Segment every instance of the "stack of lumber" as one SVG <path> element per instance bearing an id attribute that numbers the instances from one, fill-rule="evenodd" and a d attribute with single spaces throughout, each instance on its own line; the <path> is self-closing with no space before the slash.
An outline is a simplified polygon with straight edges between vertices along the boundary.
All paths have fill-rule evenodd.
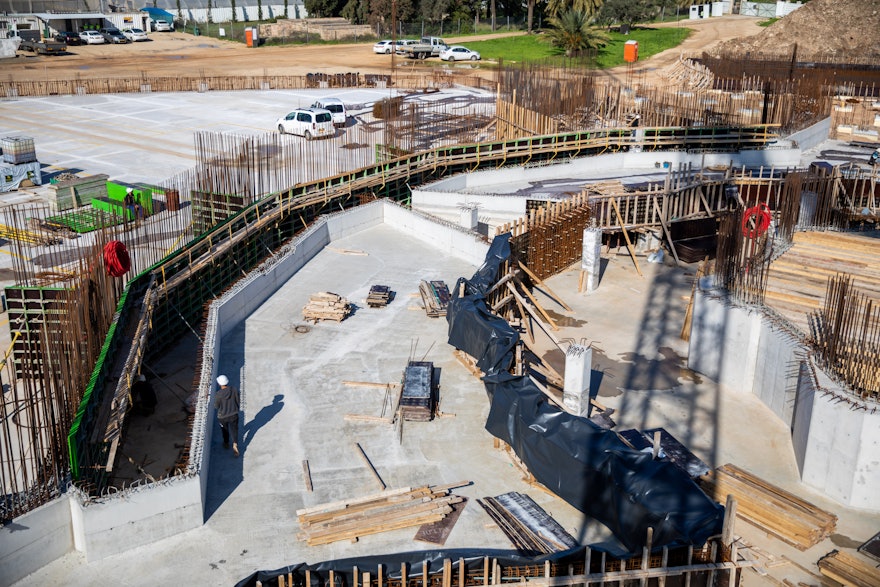
<path id="1" fill-rule="evenodd" d="M 527 495 L 516 492 L 511 492 L 495 497 L 487 497 L 477 501 L 498 525 L 515 546 L 522 552 L 549 554 L 554 552 L 567 550 L 578 545 L 577 540 L 573 537 L 552 517 Z"/>
<path id="2" fill-rule="evenodd" d="M 368 305 L 373 308 L 383 308 L 389 303 L 391 296 L 391 291 L 389 286 L 381 285 L 372 285 L 366 300 Z"/>
<path id="3" fill-rule="evenodd" d="M 335 293 L 327 292 L 320 292 L 310 296 L 309 303 L 303 307 L 303 318 L 306 320 L 311 320 L 316 323 L 320 320 L 333 320 L 340 322 L 346 318 L 351 312 L 351 307 L 348 301 Z"/>
<path id="4" fill-rule="evenodd" d="M 877 255 L 877 239 L 848 233 L 816 232 L 796 232 L 793 237 L 793 246 L 781 256 L 770 264 L 764 303 L 774 309 L 805 333 L 809 333 L 808 317 L 811 312 L 821 309 L 827 289 L 828 278 L 843 273 L 853 277 L 855 287 L 871 298 L 880 299 L 880 262 Z"/>
<path id="5" fill-rule="evenodd" d="M 302 531 L 297 536 L 311 546 L 326 544 L 344 540 L 355 541 L 358 537 L 437 522 L 453 511 L 452 504 L 461 502 L 462 498 L 448 493 L 452 488 L 466 485 L 467 481 L 439 486 L 428 486 L 390 490 L 356 499 L 325 504 L 296 511 Z"/>
<path id="6" fill-rule="evenodd" d="M 700 483 L 706 493 L 720 503 L 725 503 L 727 494 L 731 494 L 737 501 L 736 512 L 737 516 L 803 551 L 830 536 L 836 528 L 837 516 L 820 509 L 814 505 L 731 464 L 727 464 L 700 479 Z"/>
<path id="7" fill-rule="evenodd" d="M 433 419 L 435 409 L 433 375 L 433 363 L 420 361 L 410 361 L 405 369 L 398 406 L 402 417 L 405 421 L 429 421 Z"/>
<path id="8" fill-rule="evenodd" d="M 442 281 L 430 281 L 421 280 L 419 289 L 425 308 L 426 312 L 429 317 L 445 317 L 448 304 L 451 298 L 447 285 Z"/>
<path id="9" fill-rule="evenodd" d="M 822 574 L 845 586 L 852 587 L 877 587 L 880 583 L 880 569 L 857 556 L 835 550 L 820 559 L 817 564 Z"/>

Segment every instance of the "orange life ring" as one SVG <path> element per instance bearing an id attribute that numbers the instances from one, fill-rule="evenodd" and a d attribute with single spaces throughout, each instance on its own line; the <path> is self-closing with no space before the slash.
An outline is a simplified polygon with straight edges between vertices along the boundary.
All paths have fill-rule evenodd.
<path id="1" fill-rule="evenodd" d="M 753 239 L 757 238 L 765 234 L 769 227 L 772 217 L 769 207 L 763 202 L 758 205 L 747 209 L 743 217 L 742 224 L 742 233 L 746 238 Z"/>

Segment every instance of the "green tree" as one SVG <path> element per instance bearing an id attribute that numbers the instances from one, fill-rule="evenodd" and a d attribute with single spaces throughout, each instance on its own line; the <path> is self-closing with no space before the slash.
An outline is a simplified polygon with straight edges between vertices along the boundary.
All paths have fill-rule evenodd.
<path id="1" fill-rule="evenodd" d="M 263 19 L 263 13 L 262 0 L 257 0 L 258 14 L 258 21 L 262 21 Z"/>
<path id="2" fill-rule="evenodd" d="M 622 29 L 628 30 L 635 24 L 652 20 L 656 13 L 656 7 L 653 2 L 646 2 L 643 0 L 605 0 L 603 5 L 597 16 L 597 20 L 602 23 L 609 25 L 613 23 L 619 23 Z"/>
<path id="3" fill-rule="evenodd" d="M 332 17 L 340 15 L 340 0 L 304 0 L 304 6 L 310 17 L 315 17 L 319 18 L 324 17 Z"/>
<path id="4" fill-rule="evenodd" d="M 209 24 L 213 23 L 212 8 L 212 0 L 208 0 L 207 5 L 207 23 Z"/>
<path id="5" fill-rule="evenodd" d="M 289 18 L 288 7 L 289 9 L 289 0 L 284 0 L 284 10 L 283 14 L 285 19 Z"/>
<path id="6" fill-rule="evenodd" d="M 181 4 L 181 0 L 176 0 L 177 16 L 178 21 L 181 22 L 183 21 L 182 8 Z"/>
<path id="7" fill-rule="evenodd" d="M 408 20 L 414 15 L 415 9 L 412 0 L 369 0 L 368 22 L 374 26 L 379 25 L 380 29 L 389 33 L 392 28 L 391 18 L 392 12 L 392 3 L 396 4 L 396 22 L 402 22 Z"/>
<path id="8" fill-rule="evenodd" d="M 236 23 L 238 21 L 237 16 L 237 11 L 236 0 L 231 0 L 231 8 L 232 12 L 231 21 L 232 23 Z"/>
<path id="9" fill-rule="evenodd" d="M 579 11 L 591 17 L 598 13 L 603 4 L 603 0 L 547 0 L 545 11 L 549 17 L 555 17 L 569 9 Z"/>
<path id="10" fill-rule="evenodd" d="M 553 45 L 562 49 L 567 57 L 575 57 L 580 55 L 584 52 L 598 49 L 609 43 L 609 37 L 602 31 L 590 26 L 590 17 L 583 11 L 569 9 L 558 16 L 552 17 L 547 21 L 550 26 L 548 35 Z"/>
<path id="11" fill-rule="evenodd" d="M 342 9 L 341 16 L 353 24 L 365 24 L 367 21 L 369 10 L 368 0 L 349 0 Z"/>

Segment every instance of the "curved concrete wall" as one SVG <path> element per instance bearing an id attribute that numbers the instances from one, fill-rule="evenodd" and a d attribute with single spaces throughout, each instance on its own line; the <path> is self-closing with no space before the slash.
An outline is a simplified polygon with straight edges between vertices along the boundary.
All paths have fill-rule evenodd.
<path id="1" fill-rule="evenodd" d="M 858 398 L 836 384 L 815 366 L 809 367 L 810 351 L 798 338 L 757 309 L 736 306 L 724 297 L 722 292 L 709 288 L 707 278 L 696 292 L 689 349 L 688 367 L 709 377 L 732 391 L 754 394 L 791 428 L 793 448 L 800 472 L 802 482 L 847 506 L 880 513 L 877 490 L 880 482 L 880 406 L 857 401 L 866 409 L 854 409 L 854 403 L 839 401 L 840 397 Z"/>

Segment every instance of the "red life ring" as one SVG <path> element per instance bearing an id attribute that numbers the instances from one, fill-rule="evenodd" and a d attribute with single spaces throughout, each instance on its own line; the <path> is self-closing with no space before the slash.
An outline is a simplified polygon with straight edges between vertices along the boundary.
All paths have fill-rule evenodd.
<path id="1" fill-rule="evenodd" d="M 131 264 L 129 255 L 125 246 L 121 241 L 114 240 L 108 242 L 103 249 L 103 253 L 106 270 L 109 275 L 115 277 L 120 277 L 130 270 Z"/>
<path id="2" fill-rule="evenodd" d="M 745 212 L 742 222 L 742 233 L 746 238 L 753 239 L 760 237 L 766 233 L 772 220 L 772 215 L 768 206 L 761 202 L 759 205 L 749 208 Z"/>

